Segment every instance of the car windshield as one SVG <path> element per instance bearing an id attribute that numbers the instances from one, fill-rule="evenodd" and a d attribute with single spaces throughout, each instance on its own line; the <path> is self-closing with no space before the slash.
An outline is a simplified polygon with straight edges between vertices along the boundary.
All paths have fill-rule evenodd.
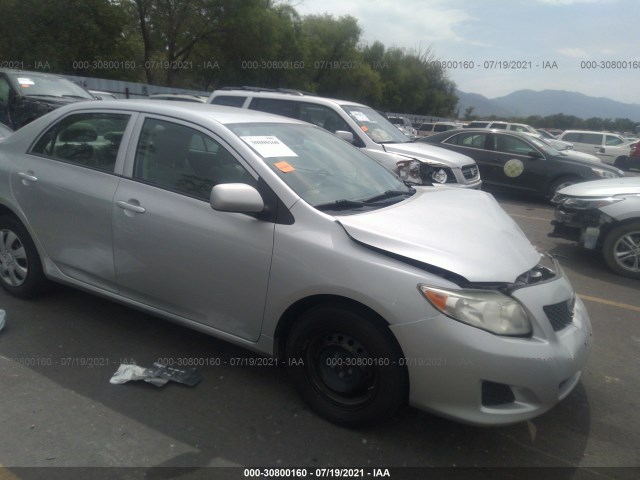
<path id="1" fill-rule="evenodd" d="M 85 90 L 72 82 L 65 79 L 51 76 L 32 74 L 27 72 L 12 74 L 11 76 L 18 88 L 21 94 L 25 96 L 48 96 L 74 98 L 93 99 L 95 98 Z"/>
<path id="2" fill-rule="evenodd" d="M 411 188 L 406 186 L 399 178 L 366 155 L 340 138 L 320 128 L 309 125 L 252 123 L 227 125 L 227 127 L 252 148 L 287 185 L 308 203 L 315 207 L 326 210 L 356 209 L 381 207 L 401 200 L 415 191 Z"/>
<path id="3" fill-rule="evenodd" d="M 361 129 L 365 133 L 375 142 L 380 144 L 391 143 L 407 143 L 411 141 L 409 138 L 384 117 L 372 108 L 364 106 L 352 105 L 342 105 L 342 107 Z"/>

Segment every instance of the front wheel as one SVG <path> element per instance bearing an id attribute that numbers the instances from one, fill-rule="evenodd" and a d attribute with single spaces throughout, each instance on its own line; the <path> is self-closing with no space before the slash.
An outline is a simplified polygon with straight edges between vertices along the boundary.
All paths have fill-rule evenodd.
<path id="1" fill-rule="evenodd" d="M 30 298 L 41 292 L 46 282 L 38 252 L 29 234 L 23 224 L 15 218 L 10 216 L 0 216 L 0 283 L 7 292 L 19 298 Z"/>
<path id="2" fill-rule="evenodd" d="M 621 225 L 611 230 L 607 235 L 603 244 L 603 255 L 607 264 L 612 270 L 621 275 L 633 278 L 640 279 L 640 221 L 627 224 Z"/>
<path id="3" fill-rule="evenodd" d="M 408 373 L 400 360 L 401 354 L 400 348 L 388 328 L 378 324 L 370 316 L 348 306 L 338 304 L 314 307 L 303 314 L 295 324 L 287 339 L 286 351 L 288 370 L 298 391 L 313 410 L 330 421 L 344 426 L 357 427 L 371 424 L 391 415 L 407 401 L 408 391 Z"/>

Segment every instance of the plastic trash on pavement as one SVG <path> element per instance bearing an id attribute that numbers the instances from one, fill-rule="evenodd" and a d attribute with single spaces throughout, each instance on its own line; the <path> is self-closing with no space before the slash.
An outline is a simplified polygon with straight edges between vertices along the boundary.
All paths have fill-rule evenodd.
<path id="1" fill-rule="evenodd" d="M 171 381 L 184 384 L 192 387 L 199 383 L 202 379 L 202 375 L 193 368 L 181 369 L 166 366 L 155 362 L 152 367 L 147 368 L 136 365 L 126 364 L 121 364 L 110 380 L 111 384 L 122 384 L 130 381 L 143 380 L 156 386 L 160 387 Z"/>

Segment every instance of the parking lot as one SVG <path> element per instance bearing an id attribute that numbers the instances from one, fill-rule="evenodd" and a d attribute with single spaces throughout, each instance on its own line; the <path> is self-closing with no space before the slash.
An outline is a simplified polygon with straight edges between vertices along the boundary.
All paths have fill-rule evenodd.
<path id="1" fill-rule="evenodd" d="M 574 247 L 570 242 L 547 237 L 554 209 L 544 201 L 497 194 L 498 200 L 536 246 L 559 256 L 571 282 L 588 307 L 593 325 L 594 346 L 579 386 L 556 408 L 532 421 L 502 428 L 479 428 L 462 425 L 409 408 L 378 426 L 362 430 L 350 430 L 334 426 L 311 413 L 290 385 L 284 368 L 248 365 L 253 354 L 232 345 L 75 290 L 58 285 L 38 301 L 20 301 L 0 291 L 0 307 L 7 311 L 7 326 L 0 334 L 0 376 L 3 389 L 0 398 L 0 466 L 0 478 L 70 478 L 68 469 L 42 470 L 38 467 L 139 467 L 135 470 L 102 470 L 103 478 L 133 478 L 134 472 L 153 478 L 196 478 L 200 467 L 217 466 L 270 467 L 353 467 L 567 467 L 553 472 L 560 478 L 638 478 L 636 467 L 640 466 L 640 418 L 637 407 L 640 390 L 640 282 L 612 274 L 597 254 Z M 199 359 L 203 382 L 192 388 L 172 383 L 160 388 L 140 382 L 112 386 L 108 381 L 120 363 L 133 361 L 145 367 L 160 359 Z M 206 366 L 209 358 L 221 358 L 220 366 Z"/>

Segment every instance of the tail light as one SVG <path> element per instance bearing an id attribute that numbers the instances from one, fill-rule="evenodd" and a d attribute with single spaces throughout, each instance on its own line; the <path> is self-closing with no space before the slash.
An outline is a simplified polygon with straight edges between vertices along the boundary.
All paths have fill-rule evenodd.
<path id="1" fill-rule="evenodd" d="M 633 157 L 640 157 L 640 142 L 638 142 L 631 145 L 631 149 L 630 156 Z"/>

